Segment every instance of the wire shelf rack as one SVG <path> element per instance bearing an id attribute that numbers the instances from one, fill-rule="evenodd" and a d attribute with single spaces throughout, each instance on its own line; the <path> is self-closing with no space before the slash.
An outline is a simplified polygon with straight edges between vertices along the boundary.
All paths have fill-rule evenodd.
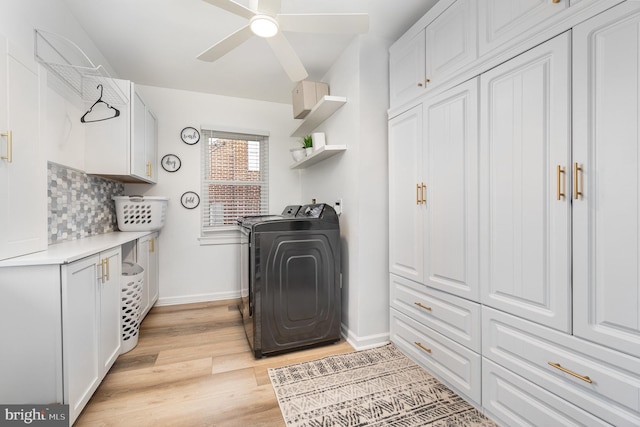
<path id="1" fill-rule="evenodd" d="M 110 105 L 123 105 L 129 102 L 128 97 L 110 76 L 104 67 L 100 65 L 96 66 L 78 46 L 68 39 L 58 34 L 36 29 L 35 34 L 35 59 L 61 80 L 85 101 L 92 102 L 100 97 L 99 85 L 103 86 L 102 100 Z"/>

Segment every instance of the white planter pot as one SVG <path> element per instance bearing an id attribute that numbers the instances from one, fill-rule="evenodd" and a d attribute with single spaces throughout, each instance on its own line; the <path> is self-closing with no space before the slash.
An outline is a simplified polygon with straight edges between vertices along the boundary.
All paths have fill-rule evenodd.
<path id="1" fill-rule="evenodd" d="M 306 154 L 305 149 L 303 148 L 296 148 L 294 149 L 290 149 L 290 152 L 295 162 L 297 162 L 305 158 Z"/>

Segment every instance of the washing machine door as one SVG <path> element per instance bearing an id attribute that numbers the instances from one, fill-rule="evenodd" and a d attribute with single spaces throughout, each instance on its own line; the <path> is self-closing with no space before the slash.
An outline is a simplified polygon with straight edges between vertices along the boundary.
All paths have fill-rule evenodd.
<path id="1" fill-rule="evenodd" d="M 260 321 L 253 324 L 260 328 L 257 335 L 261 337 L 261 350 L 264 354 L 340 340 L 340 321 L 341 307 L 339 229 L 330 230 L 286 231 L 260 233 L 256 234 L 256 246 L 260 251 L 260 261 L 256 268 L 256 288 L 260 293 Z"/>

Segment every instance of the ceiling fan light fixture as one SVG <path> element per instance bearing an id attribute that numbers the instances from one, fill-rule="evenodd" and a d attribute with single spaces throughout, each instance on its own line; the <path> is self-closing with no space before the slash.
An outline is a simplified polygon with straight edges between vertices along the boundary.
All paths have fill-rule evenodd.
<path id="1" fill-rule="evenodd" d="M 250 28 L 252 32 L 256 35 L 260 37 L 267 38 L 275 36 L 279 30 L 278 22 L 273 18 L 269 16 L 265 15 L 256 15 L 250 19 Z"/>

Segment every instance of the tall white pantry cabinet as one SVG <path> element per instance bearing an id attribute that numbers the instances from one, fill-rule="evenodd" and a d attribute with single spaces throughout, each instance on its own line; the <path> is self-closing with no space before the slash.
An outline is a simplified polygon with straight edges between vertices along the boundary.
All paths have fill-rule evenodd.
<path id="1" fill-rule="evenodd" d="M 402 350 L 502 425 L 640 425 L 640 140 L 640 2 L 634 1 L 478 1 L 477 17 L 479 56 L 472 64 L 462 66 L 445 81 L 420 94 L 391 103 L 389 127 L 390 203 L 390 268 L 391 340 Z M 409 82 L 393 82 L 404 77 L 393 73 L 395 54 L 407 65 L 405 45 L 415 42 L 415 28 L 391 47 L 391 91 Z M 418 24 L 431 25 L 458 3 L 453 0 L 439 2 Z M 515 22 L 527 37 L 512 33 Z"/>
<path id="2" fill-rule="evenodd" d="M 39 89 L 43 77 L 33 57 L 33 53 L 19 46 L 0 34 L 0 260 L 43 250 L 47 248 L 47 194 L 46 163 L 40 143 L 40 123 L 42 111 Z"/>

